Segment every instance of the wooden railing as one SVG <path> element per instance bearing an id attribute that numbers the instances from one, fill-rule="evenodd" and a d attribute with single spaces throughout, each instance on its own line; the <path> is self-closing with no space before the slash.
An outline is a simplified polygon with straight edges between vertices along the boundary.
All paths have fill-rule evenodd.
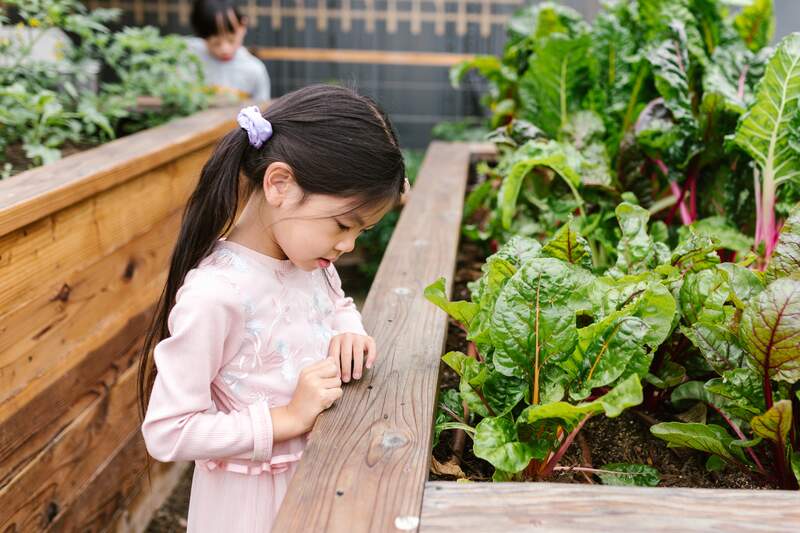
<path id="1" fill-rule="evenodd" d="M 186 465 L 153 464 L 152 487 L 142 475 L 146 462 L 136 405 L 136 365 L 139 346 L 164 282 L 184 205 L 215 142 L 234 125 L 236 109 L 224 108 L 202 112 L 101 146 L 0 182 L 0 531 L 93 531 L 103 529 L 142 530 L 152 511 L 172 486 Z"/>

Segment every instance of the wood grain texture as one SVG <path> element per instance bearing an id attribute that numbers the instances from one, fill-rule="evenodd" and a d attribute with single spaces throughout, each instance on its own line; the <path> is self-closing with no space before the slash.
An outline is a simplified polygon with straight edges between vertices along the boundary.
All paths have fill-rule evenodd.
<path id="1" fill-rule="evenodd" d="M 0 182 L 0 235 L 4 235 L 51 214 L 184 155 L 213 144 L 236 125 L 237 106 L 211 109 L 104 144 L 96 148 L 70 156 L 51 164 L 35 168 Z"/>
<path id="2" fill-rule="evenodd" d="M 544 483 L 479 483 L 427 482 L 423 501 L 420 533 L 464 532 L 466 523 L 469 530 L 484 533 L 508 533 L 537 531 L 558 532 L 643 532 L 648 531 L 701 532 L 718 531 L 727 533 L 763 531 L 796 533 L 800 528 L 800 492 L 792 491 L 622 487 Z"/>
<path id="3" fill-rule="evenodd" d="M 378 364 L 359 381 L 345 385 L 344 397 L 318 420 L 303 458 L 282 506 L 274 528 L 275 532 L 317 531 L 336 532 L 396 531 L 395 525 L 419 516 L 424 483 L 428 473 L 434 403 L 438 381 L 438 368 L 446 333 L 446 315 L 424 299 L 423 289 L 442 275 L 452 281 L 459 235 L 467 172 L 474 149 L 474 145 L 436 142 L 430 146 L 408 203 L 405 207 L 383 259 L 363 309 L 365 328 L 375 337 L 379 352 Z"/>

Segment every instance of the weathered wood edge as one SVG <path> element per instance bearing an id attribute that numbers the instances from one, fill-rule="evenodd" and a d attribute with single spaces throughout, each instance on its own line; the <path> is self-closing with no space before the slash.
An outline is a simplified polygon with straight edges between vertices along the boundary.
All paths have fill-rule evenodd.
<path id="1" fill-rule="evenodd" d="M 5 235 L 32 222 L 166 163 L 188 153 L 217 142 L 226 132 L 235 126 L 238 107 L 213 108 L 117 139 L 80 153 L 71 155 L 53 163 L 26 171 L 0 182 L 0 235 Z"/>
<path id="2" fill-rule="evenodd" d="M 424 533 L 463 532 L 465 524 L 469 524 L 468 530 L 484 533 L 508 533 L 539 530 L 546 531 L 628 531 L 632 532 L 655 531 L 676 531 L 685 532 L 718 531 L 733 532 L 746 531 L 795 532 L 800 529 L 800 493 L 796 491 L 681 488 L 656 488 L 546 483 L 464 483 L 435 481 L 426 483 L 419 532 Z"/>
<path id="3" fill-rule="evenodd" d="M 403 211 L 363 308 L 365 327 L 375 338 L 380 350 L 379 363 L 359 381 L 345 385 L 345 396 L 318 420 L 273 528 L 274 532 L 319 531 L 335 532 L 398 531 L 415 530 L 419 520 L 424 486 L 429 470 L 434 405 L 438 384 L 438 368 L 447 328 L 447 316 L 424 299 L 423 289 L 442 275 L 452 283 L 468 170 L 475 157 L 492 155 L 493 146 L 481 143 L 435 143 L 429 147 L 410 199 Z"/>

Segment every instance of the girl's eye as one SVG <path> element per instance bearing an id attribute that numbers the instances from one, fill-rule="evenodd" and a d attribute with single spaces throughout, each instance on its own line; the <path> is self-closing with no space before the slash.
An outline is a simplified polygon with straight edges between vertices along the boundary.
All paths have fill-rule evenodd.
<path id="1" fill-rule="evenodd" d="M 347 226 L 346 226 L 341 223 L 337 221 L 337 224 L 340 230 L 343 231 L 349 231 L 351 228 Z"/>

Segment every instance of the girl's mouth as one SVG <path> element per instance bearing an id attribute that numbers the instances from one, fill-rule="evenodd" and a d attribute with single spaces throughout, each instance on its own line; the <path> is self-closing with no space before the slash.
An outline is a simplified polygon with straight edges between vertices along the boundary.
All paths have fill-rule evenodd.
<path id="1" fill-rule="evenodd" d="M 318 260 L 318 264 L 321 268 L 326 269 L 331 263 L 331 261 L 323 258 L 319 258 Z"/>

